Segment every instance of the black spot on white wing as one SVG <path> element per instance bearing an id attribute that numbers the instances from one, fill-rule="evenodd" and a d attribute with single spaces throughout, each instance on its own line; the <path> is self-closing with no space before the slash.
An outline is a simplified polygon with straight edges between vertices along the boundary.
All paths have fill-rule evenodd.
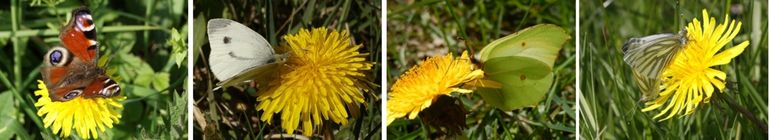
<path id="1" fill-rule="evenodd" d="M 231 38 L 227 36 L 226 35 L 223 39 L 224 44 L 229 44 L 231 40 Z"/>
<path id="2" fill-rule="evenodd" d="M 256 59 L 258 58 L 254 58 L 239 56 L 235 55 L 234 52 L 232 52 L 232 51 L 228 53 L 229 56 L 236 59 L 245 60 L 251 60 Z"/>

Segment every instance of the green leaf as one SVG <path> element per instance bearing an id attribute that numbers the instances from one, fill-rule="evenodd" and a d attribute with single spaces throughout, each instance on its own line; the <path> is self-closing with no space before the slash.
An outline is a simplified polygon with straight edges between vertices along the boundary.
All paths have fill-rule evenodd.
<path id="1" fill-rule="evenodd" d="M 187 123 L 186 124 L 187 117 L 186 113 L 187 107 L 187 92 L 185 91 L 180 94 L 175 92 L 174 91 L 171 95 L 172 97 L 172 101 L 173 102 L 169 103 L 169 119 L 170 123 L 167 128 L 169 129 L 168 132 L 170 132 L 170 136 L 174 138 L 179 138 L 181 133 L 183 135 L 187 133 L 185 132 L 181 132 L 183 127 L 187 128 L 186 127 Z"/>
<path id="2" fill-rule="evenodd" d="M 112 50 L 116 52 L 114 53 L 121 54 L 126 54 L 130 53 L 133 48 L 133 46 L 135 46 L 137 38 L 136 37 L 135 33 L 129 32 L 119 32 L 121 33 L 116 33 L 106 34 L 104 38 L 110 38 L 108 39 L 104 39 L 99 43 L 104 43 L 105 45 L 98 47 L 100 48 L 104 48 L 108 50 Z"/>
<path id="3" fill-rule="evenodd" d="M 172 48 L 172 56 L 175 60 L 176 66 L 181 67 L 187 55 L 187 50 L 186 43 L 185 43 L 187 35 L 186 26 L 183 26 L 183 30 L 179 31 L 175 28 L 171 30 L 171 39 L 168 40 L 167 44 L 171 46 Z"/>
<path id="4" fill-rule="evenodd" d="M 150 100 L 151 97 L 154 101 L 155 98 L 158 98 L 158 96 L 150 96 L 155 94 L 159 93 L 158 92 L 150 88 L 145 87 L 143 86 L 139 86 L 131 84 L 125 84 L 121 85 L 121 88 L 125 89 L 125 93 L 133 93 L 131 94 L 140 98 L 149 98 L 144 100 Z"/>
<path id="5" fill-rule="evenodd" d="M 161 91 L 169 87 L 170 75 L 169 73 L 165 72 L 159 72 L 155 74 L 154 79 L 152 83 L 152 86 L 155 90 L 160 91 Z"/>
<path id="6" fill-rule="evenodd" d="M 20 112 L 14 105 L 13 97 L 13 93 L 9 90 L 3 91 L 5 92 L 0 93 L 0 114 L 13 114 L 20 113 Z M 29 93 L 32 94 L 34 93 Z"/>
<path id="7" fill-rule="evenodd" d="M 502 83 L 502 88 L 498 89 L 484 88 L 476 90 L 486 102 L 502 110 L 511 110 L 533 105 L 539 103 L 545 96 L 553 81 L 553 75 L 550 68 L 544 63 L 532 58 L 519 56 L 511 56 L 507 57 L 500 57 L 488 60 L 484 65 L 484 69 L 488 79 Z"/>
<path id="8" fill-rule="evenodd" d="M 120 77 L 124 77 L 128 80 L 134 80 L 131 83 L 145 87 L 149 87 L 155 79 L 155 73 L 151 66 L 140 58 L 134 55 L 128 54 L 120 54 L 120 61 L 117 65 L 118 69 L 118 73 Z"/>
<path id="9" fill-rule="evenodd" d="M 4 92 L 0 93 L 0 139 L 8 139 L 13 138 L 14 134 L 18 139 L 30 139 L 30 137 L 26 130 L 23 126 L 14 115 L 15 114 L 19 113 L 15 106 L 14 107 L 13 94 L 9 90 Z M 36 115 L 31 117 L 37 117 Z"/>
<path id="10" fill-rule="evenodd" d="M 518 32 L 496 40 L 484 47 L 479 54 L 479 58 L 483 64 L 483 68 L 488 79 L 498 82 L 502 84 L 502 88 L 498 89 L 482 88 L 477 91 L 486 102 L 502 110 L 511 110 L 533 105 L 537 104 L 544 98 L 550 87 L 553 81 L 553 66 L 560 50 L 565 42 L 571 38 L 565 30 L 558 26 L 549 24 L 540 24 L 522 30 Z"/>
<path id="11" fill-rule="evenodd" d="M 0 114 L 0 129 L 0 139 L 8 139 L 13 138 L 14 134 L 19 139 L 30 139 L 29 135 L 25 129 L 22 124 L 8 114 Z"/>
<path id="12" fill-rule="evenodd" d="M 197 64 L 198 56 L 198 52 L 203 45 L 204 44 L 208 42 L 208 40 L 205 35 L 207 30 L 206 27 L 206 20 L 205 16 L 202 14 L 198 16 L 197 16 L 195 20 L 194 19 L 193 30 L 193 49 L 192 47 L 193 53 L 193 58 L 194 62 L 192 62 Z"/>

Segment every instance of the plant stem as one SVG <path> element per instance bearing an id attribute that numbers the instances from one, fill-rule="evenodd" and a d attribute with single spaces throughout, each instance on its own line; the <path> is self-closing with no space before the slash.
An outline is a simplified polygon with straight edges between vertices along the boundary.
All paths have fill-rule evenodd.
<path id="1" fill-rule="evenodd" d="M 713 95 L 717 98 L 721 99 L 730 106 L 733 110 L 737 111 L 748 118 L 755 126 L 759 127 L 762 131 L 763 132 L 767 134 L 768 129 L 767 128 L 766 123 L 765 123 L 761 121 L 752 113 L 745 108 L 741 106 L 736 103 L 731 99 L 730 99 L 726 96 L 720 95 L 723 93 L 721 92 L 717 92 Z"/>

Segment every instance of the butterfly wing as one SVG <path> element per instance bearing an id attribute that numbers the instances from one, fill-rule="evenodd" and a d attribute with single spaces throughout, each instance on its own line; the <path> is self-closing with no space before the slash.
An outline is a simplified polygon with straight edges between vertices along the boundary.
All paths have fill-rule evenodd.
<path id="1" fill-rule="evenodd" d="M 83 96 L 87 98 L 98 97 L 110 97 L 118 94 L 120 90 L 119 86 L 106 75 L 104 69 L 97 66 L 98 57 L 98 42 L 96 42 L 96 30 L 90 12 L 86 7 L 73 10 L 73 17 L 61 32 L 59 36 L 64 47 L 52 47 L 44 57 L 44 64 L 41 72 L 46 85 L 49 89 L 49 97 L 55 101 L 67 101 L 79 96 Z"/>
<path id="2" fill-rule="evenodd" d="M 227 19 L 213 19 L 208 21 L 207 29 L 211 50 L 209 57 L 210 67 L 215 77 L 221 81 L 227 80 L 248 69 L 275 61 L 273 48 L 270 45 L 262 36 L 249 28 L 237 22 Z"/>
<path id="3" fill-rule="evenodd" d="M 95 87 L 89 85 L 93 82 L 94 77 L 103 76 L 104 71 L 92 63 L 90 62 L 83 61 L 83 59 L 76 58 L 72 52 L 66 48 L 57 46 L 50 49 L 44 58 L 44 65 L 41 71 L 43 79 L 45 82 L 49 90 L 49 97 L 55 101 L 67 101 L 84 94 L 88 94 L 87 89 Z"/>
<path id="4" fill-rule="evenodd" d="M 258 66 L 247 69 L 242 72 L 238 74 L 236 74 L 240 76 L 235 76 L 228 79 L 223 80 L 218 83 L 217 82 L 217 86 L 226 87 L 230 86 L 234 86 L 240 84 L 244 81 L 248 81 L 254 79 L 270 79 L 272 74 L 273 76 L 277 69 L 277 67 L 281 65 L 281 63 L 269 63 L 262 65 Z M 265 84 L 270 81 L 264 80 L 258 80 L 258 81 L 260 85 Z"/>
<path id="5" fill-rule="evenodd" d="M 79 96 L 86 98 L 103 97 L 110 97 L 115 96 L 120 94 L 120 86 L 114 81 L 108 77 L 101 74 L 100 76 L 92 80 L 76 80 L 71 82 L 67 84 L 63 84 L 60 86 L 49 90 L 49 96 L 52 100 L 57 101 L 67 101 Z"/>
<path id="6" fill-rule="evenodd" d="M 92 63 L 96 63 L 98 56 L 98 43 L 96 40 L 96 29 L 91 16 L 90 11 L 86 8 L 80 8 L 73 11 L 73 17 L 60 33 L 59 37 L 63 44 L 63 46 L 70 50 L 73 55 L 77 58 Z"/>
<path id="7" fill-rule="evenodd" d="M 74 65 L 78 65 L 84 62 L 78 59 L 74 59 L 73 55 L 68 49 L 59 46 L 55 46 L 50 49 L 44 58 L 44 65 L 41 71 L 42 77 L 46 85 L 49 90 L 49 96 L 52 100 L 57 101 L 66 101 L 78 96 L 82 94 L 82 90 L 77 88 L 82 86 L 82 82 L 72 79 L 70 75 L 74 72 L 74 69 L 69 69 L 69 66 Z"/>
<path id="8" fill-rule="evenodd" d="M 655 97 L 659 91 L 657 87 L 660 83 L 660 77 L 664 69 L 668 67 L 674 57 L 684 45 L 685 43 L 684 37 L 686 33 L 682 33 L 678 34 L 660 34 L 648 36 L 640 38 L 633 38 L 626 42 L 623 47 L 624 61 L 632 68 L 634 77 L 639 87 L 643 94 L 642 101 L 646 101 Z"/>
<path id="9" fill-rule="evenodd" d="M 111 97 L 117 95 L 119 95 L 120 91 L 120 87 L 119 86 L 115 81 L 104 75 L 98 75 L 97 78 L 96 78 L 89 83 L 88 84 L 83 91 L 83 97 L 87 98 L 100 97 Z"/>

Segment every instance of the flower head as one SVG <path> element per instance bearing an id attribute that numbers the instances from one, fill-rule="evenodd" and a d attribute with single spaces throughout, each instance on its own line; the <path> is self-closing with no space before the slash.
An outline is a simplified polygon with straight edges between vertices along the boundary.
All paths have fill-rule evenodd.
<path id="1" fill-rule="evenodd" d="M 46 128 L 51 128 L 54 133 L 60 134 L 61 137 L 69 137 L 73 129 L 81 138 L 86 139 L 94 138 L 98 140 L 98 133 L 103 132 L 108 128 L 112 128 L 113 124 L 119 123 L 123 106 L 120 102 L 127 98 L 124 96 L 120 95 L 109 98 L 86 98 L 78 97 L 66 102 L 55 102 L 50 99 L 48 89 L 43 81 L 38 80 L 38 90 L 33 93 L 37 96 L 41 96 L 34 105 L 39 108 L 37 115 L 43 118 L 43 123 Z"/>
<path id="2" fill-rule="evenodd" d="M 464 93 L 470 93 L 474 90 L 461 88 L 464 83 L 469 83 L 480 80 L 484 77 L 484 72 L 476 67 L 470 60 L 466 52 L 463 52 L 461 56 L 456 59 L 450 54 L 445 56 L 431 57 L 415 67 L 413 67 L 400 77 L 393 85 L 389 94 L 387 109 L 387 125 L 396 119 L 406 116 L 410 119 L 414 118 L 423 110 L 427 108 L 442 95 L 449 95 L 453 92 Z"/>
<path id="3" fill-rule="evenodd" d="M 729 18 L 725 14 L 725 21 L 718 26 L 714 18 L 709 16 L 708 12 L 704 9 L 702 12 L 704 21 L 702 24 L 698 19 L 694 19 L 686 28 L 688 41 L 684 47 L 674 59 L 672 63 L 663 72 L 663 91 L 659 93 L 659 98 L 646 103 L 647 107 L 641 110 L 645 112 L 660 108 L 665 104 L 668 105 L 653 118 L 660 118 L 665 114 L 669 114 L 661 120 L 669 119 L 677 114 L 686 115 L 693 113 L 696 108 L 702 103 L 708 103 L 716 87 L 720 92 L 724 90 L 725 86 L 726 73 L 710 67 L 727 64 L 735 57 L 742 53 L 745 48 L 749 45 L 749 41 L 744 41 L 737 45 L 719 52 L 728 43 L 732 42 L 733 38 L 737 35 L 741 27 L 741 21 L 736 24 L 734 20 L 728 23 Z"/>
<path id="4" fill-rule="evenodd" d="M 370 90 L 364 72 L 369 71 L 374 64 L 364 58 L 369 54 L 357 52 L 363 46 L 351 44 L 351 38 L 347 32 L 328 31 L 324 27 L 311 30 L 301 29 L 298 34 L 283 37 L 288 43 L 286 50 L 289 54 L 285 63 L 281 65 L 277 72 L 278 76 L 269 82 L 265 90 L 260 91 L 258 99 L 259 103 L 256 109 L 264 111 L 261 120 L 270 123 L 274 114 L 281 113 L 281 127 L 292 134 L 301 121 L 303 128 L 303 135 L 310 136 L 313 131 L 313 126 L 321 125 L 324 120 L 330 120 L 339 124 L 346 124 L 348 115 L 346 106 L 359 104 L 365 101 L 361 90 Z"/>

